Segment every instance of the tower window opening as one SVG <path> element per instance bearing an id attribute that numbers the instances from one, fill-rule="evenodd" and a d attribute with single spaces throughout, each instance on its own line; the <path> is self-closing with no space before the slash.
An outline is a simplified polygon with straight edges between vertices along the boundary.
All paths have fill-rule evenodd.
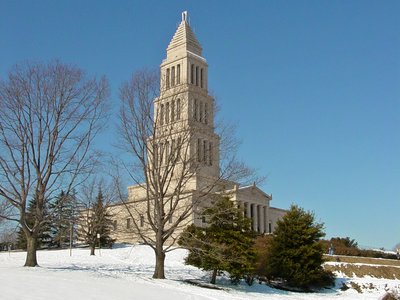
<path id="1" fill-rule="evenodd" d="M 175 67 L 172 67 L 171 70 L 171 86 L 174 86 L 175 84 Z"/>
<path id="2" fill-rule="evenodd" d="M 140 215 L 140 227 L 143 227 L 144 225 L 144 216 L 142 215 Z"/>
<path id="3" fill-rule="evenodd" d="M 199 68 L 200 67 L 196 66 L 196 86 L 200 85 L 199 84 Z"/>
<path id="4" fill-rule="evenodd" d="M 170 70 L 171 69 L 167 68 L 166 73 L 166 88 L 169 89 L 170 87 Z"/>
<path id="5" fill-rule="evenodd" d="M 172 139 L 171 144 L 171 155 L 173 163 L 174 163 L 176 156 L 176 140 L 174 139 Z"/>
<path id="6" fill-rule="evenodd" d="M 205 103 L 204 110 L 204 123 L 207 124 L 208 124 L 208 103 Z"/>
<path id="7" fill-rule="evenodd" d="M 180 98 L 177 99 L 176 108 L 176 119 L 179 120 L 180 120 L 181 108 L 180 106 L 181 104 Z"/>
<path id="8" fill-rule="evenodd" d="M 170 106 L 169 102 L 166 103 L 165 119 L 165 123 L 168 124 L 169 122 Z"/>
<path id="9" fill-rule="evenodd" d="M 207 142 L 205 139 L 203 142 L 203 161 L 206 165 L 207 163 Z"/>
<path id="10" fill-rule="evenodd" d="M 155 143 L 154 142 L 153 149 L 153 160 L 154 160 L 153 164 L 154 166 L 158 166 L 158 145 Z"/>
<path id="11" fill-rule="evenodd" d="M 198 100 L 196 99 L 194 99 L 194 118 L 197 122 L 198 120 L 198 107 L 199 109 Z"/>
<path id="12" fill-rule="evenodd" d="M 180 84 L 180 64 L 178 64 L 177 67 L 176 82 L 178 84 Z"/>
<path id="13" fill-rule="evenodd" d="M 182 141 L 181 137 L 178 137 L 177 139 L 176 152 L 177 158 L 179 158 L 181 149 L 182 149 Z"/>
<path id="14" fill-rule="evenodd" d="M 126 220 L 126 228 L 129 229 L 131 228 L 131 220 L 132 219 L 128 218 Z"/>
<path id="15" fill-rule="evenodd" d="M 170 161 L 170 145 L 169 141 L 166 141 L 165 146 L 165 154 L 166 158 L 165 159 L 166 165 L 169 165 Z"/>
<path id="16" fill-rule="evenodd" d="M 200 73 L 200 87 L 203 88 L 203 68 L 201 68 Z"/>
<path id="17" fill-rule="evenodd" d="M 197 144 L 197 158 L 198 162 L 201 162 L 201 139 L 198 139 Z"/>
<path id="18" fill-rule="evenodd" d="M 160 162 L 159 165 L 163 165 L 164 159 L 164 144 L 162 143 L 160 143 L 159 148 L 159 158 Z"/>
<path id="19" fill-rule="evenodd" d="M 194 84 L 194 64 L 191 64 L 191 68 L 190 79 L 190 83 L 193 84 Z"/>
<path id="20" fill-rule="evenodd" d="M 161 104 L 160 115 L 160 125 L 163 125 L 164 123 L 164 104 Z"/>
<path id="21" fill-rule="evenodd" d="M 171 103 L 171 122 L 174 122 L 175 120 L 175 100 L 172 100 Z"/>
<path id="22" fill-rule="evenodd" d="M 213 145 L 211 141 L 209 144 L 209 165 L 212 166 L 213 162 L 213 158 L 212 153 L 213 155 L 213 149 L 212 147 Z"/>
<path id="23" fill-rule="evenodd" d="M 199 121 L 202 122 L 203 122 L 203 116 L 204 104 L 201 100 L 200 102 L 199 113 L 200 117 L 199 115 Z"/>

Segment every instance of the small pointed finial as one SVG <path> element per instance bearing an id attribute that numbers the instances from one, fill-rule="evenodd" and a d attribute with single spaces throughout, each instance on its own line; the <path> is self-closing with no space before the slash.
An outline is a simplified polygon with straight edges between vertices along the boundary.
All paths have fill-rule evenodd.
<path id="1" fill-rule="evenodd" d="M 188 22 L 187 21 L 187 11 L 183 11 L 182 14 L 182 21 Z"/>

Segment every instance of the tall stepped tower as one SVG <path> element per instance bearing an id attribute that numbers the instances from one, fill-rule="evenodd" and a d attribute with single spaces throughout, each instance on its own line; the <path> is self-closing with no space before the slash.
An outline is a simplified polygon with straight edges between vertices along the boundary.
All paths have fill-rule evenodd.
<path id="1" fill-rule="evenodd" d="M 219 158 L 219 137 L 214 131 L 214 100 L 208 93 L 208 65 L 202 54 L 202 48 L 188 22 L 187 12 L 183 12 L 181 22 L 167 48 L 167 57 L 163 61 L 160 67 L 160 95 L 154 102 L 154 119 L 157 123 L 155 127 L 159 132 L 158 137 L 161 142 L 164 138 L 163 134 L 171 136 L 171 131 L 176 132 L 177 136 L 184 130 L 186 134 L 191 136 L 187 140 L 190 144 L 188 148 L 191 155 L 197 163 L 196 170 L 196 177 L 216 178 L 220 176 Z M 166 141 L 169 148 L 174 141 Z"/>

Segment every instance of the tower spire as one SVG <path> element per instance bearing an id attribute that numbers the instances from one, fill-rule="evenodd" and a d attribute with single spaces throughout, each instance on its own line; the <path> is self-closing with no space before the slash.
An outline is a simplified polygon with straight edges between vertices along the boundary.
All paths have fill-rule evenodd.
<path id="1" fill-rule="evenodd" d="M 185 51 L 189 51 L 197 55 L 202 56 L 202 48 L 190 26 L 188 22 L 188 12 L 183 10 L 182 15 L 182 20 L 177 29 L 167 48 L 167 55 L 172 52 L 178 50 L 178 51 L 182 49 Z"/>
<path id="2" fill-rule="evenodd" d="M 182 20 L 183 22 L 187 22 L 187 18 L 188 14 L 187 11 L 183 11 L 182 14 Z"/>

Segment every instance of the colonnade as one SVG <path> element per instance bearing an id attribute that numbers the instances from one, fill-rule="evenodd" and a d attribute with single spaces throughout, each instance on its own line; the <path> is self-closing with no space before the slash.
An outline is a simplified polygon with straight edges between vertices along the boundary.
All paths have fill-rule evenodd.
<path id="1" fill-rule="evenodd" d="M 264 233 L 271 233 L 272 229 L 271 224 L 268 219 L 268 206 L 254 203 L 246 202 L 244 202 L 240 204 L 244 210 L 244 213 L 246 217 L 252 220 L 252 228 L 255 232 Z"/>

